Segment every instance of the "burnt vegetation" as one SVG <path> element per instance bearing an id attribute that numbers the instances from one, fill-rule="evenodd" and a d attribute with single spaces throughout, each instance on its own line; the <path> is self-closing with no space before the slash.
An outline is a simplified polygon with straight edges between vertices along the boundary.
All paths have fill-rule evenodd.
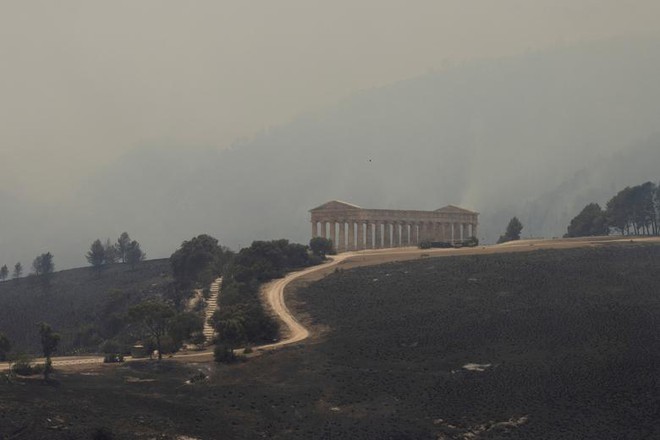
<path id="1" fill-rule="evenodd" d="M 40 349 L 38 329 L 34 324 L 40 321 L 47 322 L 60 332 L 62 339 L 58 350 L 58 354 L 73 354 L 81 352 L 102 352 L 104 343 L 115 346 L 112 350 L 123 350 L 132 343 L 133 336 L 128 333 L 127 311 L 130 307 L 146 300 L 166 296 L 171 288 L 172 278 L 168 260 L 151 260 L 143 262 L 134 269 L 127 265 L 113 264 L 104 268 L 103 276 L 98 276 L 97 270 L 92 267 L 68 270 L 51 273 L 47 286 L 36 277 L 28 277 L 17 282 L 9 281 L 0 284 L 0 331 L 5 332 L 16 352 L 38 353 Z"/>
<path id="2" fill-rule="evenodd" d="M 660 304 L 656 286 L 660 285 L 660 246 L 610 245 L 604 247 L 467 257 L 426 258 L 418 261 L 341 271 L 298 291 L 289 305 L 322 335 L 316 340 L 233 364 L 130 363 L 106 370 L 99 376 L 59 374 L 63 393 L 37 385 L 18 386 L 0 383 L 4 406 L 0 416 L 0 436 L 23 430 L 25 438 L 86 438 L 103 425 L 116 438 L 177 438 L 182 435 L 213 439 L 220 433 L 227 438 L 468 439 L 657 439 L 660 428 L 657 417 L 660 347 L 657 332 Z M 202 370 L 207 379 L 190 385 L 181 385 Z M 47 395 L 39 405 L 24 406 L 24 402 Z M 463 367 L 471 363 L 482 365 L 482 371 L 471 371 Z M 80 413 L 79 401 L 89 402 L 88 410 Z"/>

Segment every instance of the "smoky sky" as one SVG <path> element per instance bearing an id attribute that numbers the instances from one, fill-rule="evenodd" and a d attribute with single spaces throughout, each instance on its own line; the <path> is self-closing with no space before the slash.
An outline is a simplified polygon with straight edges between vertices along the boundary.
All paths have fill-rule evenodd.
<path id="1" fill-rule="evenodd" d="M 0 60 L 0 191 L 20 199 L 54 203 L 67 198 L 98 170 L 133 149 L 175 146 L 189 148 L 224 148 L 305 113 L 320 110 L 360 90 L 374 88 L 476 59 L 494 58 L 576 43 L 656 32 L 660 6 L 657 1 L 584 0 L 412 1 L 324 1 L 296 0 L 264 1 L 141 0 L 119 1 L 6 1 L 0 4 Z"/>

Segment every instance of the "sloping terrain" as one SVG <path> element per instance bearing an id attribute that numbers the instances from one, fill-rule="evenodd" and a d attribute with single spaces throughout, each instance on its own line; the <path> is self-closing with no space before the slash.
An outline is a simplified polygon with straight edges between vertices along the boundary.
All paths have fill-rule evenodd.
<path id="1" fill-rule="evenodd" d="M 163 363 L 162 368 L 146 362 L 104 367 L 92 373 L 61 373 L 59 388 L 29 382 L 26 386 L 1 384 L 0 436 L 22 431 L 25 438 L 84 438 L 103 425 L 120 438 L 176 438 L 183 435 L 196 438 L 353 439 L 391 438 L 402 439 L 642 439 L 659 437 L 660 429 L 657 416 L 660 346 L 657 336 L 660 302 L 656 287 L 660 284 L 660 246 L 615 244 L 588 248 L 491 255 L 433 258 L 339 271 L 296 292 L 288 304 L 316 336 L 299 345 L 264 354 L 237 365 Z M 210 376 L 208 381 L 192 385 L 183 383 L 199 370 Z M 27 409 L 22 403 L 38 396 L 49 396 Z M 80 415 L 80 401 L 86 402 L 90 410 Z"/>
<path id="2" fill-rule="evenodd" d="M 37 323 L 43 321 L 49 323 L 62 337 L 59 354 L 71 353 L 74 348 L 95 351 L 103 340 L 114 337 L 124 326 L 121 317 L 130 306 L 145 299 L 163 295 L 172 279 L 169 260 L 164 259 L 141 262 L 133 271 L 128 265 L 119 264 L 111 265 L 98 274 L 92 267 L 73 269 L 54 273 L 48 284 L 37 277 L 32 276 L 0 283 L 0 332 L 4 332 L 10 338 L 16 352 L 39 353 L 40 347 Z"/>

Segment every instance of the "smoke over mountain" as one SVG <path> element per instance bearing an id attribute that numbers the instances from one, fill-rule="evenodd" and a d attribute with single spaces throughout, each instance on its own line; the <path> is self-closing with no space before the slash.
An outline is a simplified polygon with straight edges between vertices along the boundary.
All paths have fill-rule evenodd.
<path id="1" fill-rule="evenodd" d="M 305 243 L 309 238 L 308 209 L 334 198 L 372 208 L 433 209 L 453 203 L 481 212 L 480 238 L 493 243 L 512 215 L 518 215 L 526 227 L 522 235 L 555 236 L 563 234 L 569 220 L 589 201 L 602 202 L 624 185 L 660 178 L 655 166 L 659 163 L 660 141 L 654 135 L 660 115 L 660 42 L 653 40 L 622 40 L 543 51 L 510 58 L 485 60 L 358 93 L 334 106 L 269 130 L 224 150 L 175 144 L 136 149 L 85 182 L 69 200 L 56 206 L 25 206 L 14 200 L 2 200 L 0 262 L 23 261 L 24 265 L 39 252 L 52 250 L 59 268 L 83 264 L 85 252 L 93 239 L 118 236 L 124 229 L 141 242 L 150 257 L 168 256 L 184 238 L 208 232 L 230 247 L 245 246 L 254 239 L 285 238 Z"/>

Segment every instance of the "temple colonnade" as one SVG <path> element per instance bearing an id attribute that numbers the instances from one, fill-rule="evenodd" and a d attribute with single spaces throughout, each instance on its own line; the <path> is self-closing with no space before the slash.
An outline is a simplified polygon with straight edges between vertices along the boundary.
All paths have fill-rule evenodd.
<path id="1" fill-rule="evenodd" d="M 373 209 L 365 209 L 341 201 L 332 201 L 311 210 L 312 237 L 323 237 L 331 240 L 338 252 L 354 250 L 389 248 L 419 245 L 423 241 L 455 243 L 477 235 L 478 221 L 478 213 L 451 205 L 434 211 L 389 210 Z"/>

